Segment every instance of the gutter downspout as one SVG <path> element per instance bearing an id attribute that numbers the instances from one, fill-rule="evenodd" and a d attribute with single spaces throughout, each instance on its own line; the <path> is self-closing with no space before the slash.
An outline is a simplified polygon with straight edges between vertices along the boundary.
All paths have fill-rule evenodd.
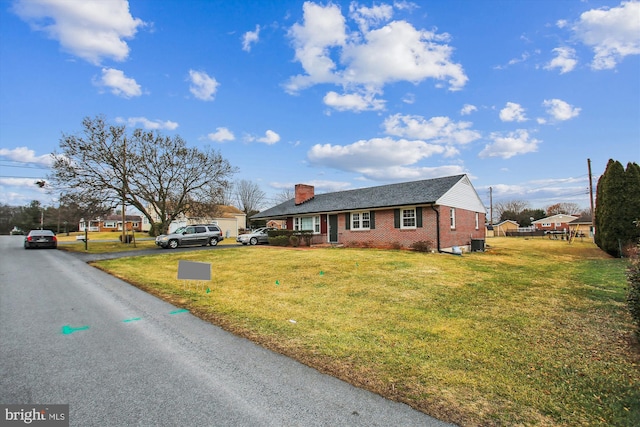
<path id="1" fill-rule="evenodd" d="M 440 215 L 439 210 L 436 209 L 432 203 L 431 208 L 436 214 L 437 231 L 436 235 L 437 239 L 437 247 L 438 253 L 450 254 L 451 255 L 461 256 L 463 254 L 459 253 L 445 251 L 441 249 L 440 234 Z"/>
<path id="2" fill-rule="evenodd" d="M 437 248 L 438 252 L 441 253 L 440 232 L 440 215 L 439 210 L 436 209 L 432 203 L 430 206 L 432 210 L 436 213 L 436 224 L 437 228 L 436 228 Z"/>

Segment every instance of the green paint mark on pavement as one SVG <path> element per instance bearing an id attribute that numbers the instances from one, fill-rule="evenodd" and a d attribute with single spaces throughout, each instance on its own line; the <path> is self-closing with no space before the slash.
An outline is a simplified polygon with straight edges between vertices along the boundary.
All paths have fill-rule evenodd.
<path id="1" fill-rule="evenodd" d="M 132 318 L 123 320 L 124 323 L 127 323 L 141 320 L 143 318 L 139 317 L 134 317 L 136 318 Z"/>
<path id="2" fill-rule="evenodd" d="M 71 334 L 77 331 L 80 331 L 89 329 L 89 326 L 74 327 L 68 326 L 70 325 L 66 325 L 62 327 L 62 334 L 67 335 Z"/>
<path id="3" fill-rule="evenodd" d="M 178 310 L 174 310 L 168 313 L 172 315 L 174 314 L 177 314 L 187 312 L 190 310 L 186 309 L 176 309 Z"/>

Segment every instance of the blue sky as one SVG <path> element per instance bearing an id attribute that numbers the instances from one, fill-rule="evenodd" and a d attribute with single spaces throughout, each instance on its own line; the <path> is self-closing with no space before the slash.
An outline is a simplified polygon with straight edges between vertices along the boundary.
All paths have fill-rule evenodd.
<path id="1" fill-rule="evenodd" d="M 319 193 L 467 173 L 488 208 L 490 186 L 494 202 L 525 199 L 535 208 L 566 201 L 589 207 L 587 158 L 591 159 L 595 180 L 603 171 L 609 158 L 640 163 L 640 1 L 507 1 L 359 2 L 120 0 L 31 0 L 0 3 L 0 202 L 21 206 L 34 199 L 54 206 L 57 198 L 34 185 L 35 178 L 46 177 L 50 153 L 58 148 L 61 134 L 80 132 L 82 118 L 104 115 L 110 123 L 153 129 L 168 135 L 180 134 L 191 146 L 212 146 L 240 171 L 233 178 L 256 182 L 267 195 L 264 209 L 274 205 L 278 194 L 299 182 L 314 185 Z"/>

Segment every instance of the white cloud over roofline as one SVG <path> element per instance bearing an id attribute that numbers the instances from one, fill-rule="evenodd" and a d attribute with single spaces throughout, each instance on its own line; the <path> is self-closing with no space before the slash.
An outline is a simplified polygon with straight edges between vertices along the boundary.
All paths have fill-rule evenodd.
<path id="1" fill-rule="evenodd" d="M 479 158 L 495 157 L 499 157 L 504 159 L 508 159 L 514 156 L 537 151 L 540 141 L 530 136 L 527 130 L 519 129 L 518 130 L 504 134 L 500 132 L 495 132 L 491 133 L 490 138 L 493 142 L 489 144 L 485 145 L 484 149 L 479 153 Z"/>
<path id="2" fill-rule="evenodd" d="M 480 138 L 482 134 L 471 129 L 472 122 L 455 122 L 447 117 L 433 117 L 427 120 L 423 116 L 394 114 L 388 117 L 383 123 L 384 130 L 386 134 L 407 138 L 418 139 L 440 144 L 467 144 Z"/>
<path id="3" fill-rule="evenodd" d="M 440 145 L 427 143 L 423 141 L 412 141 L 404 139 L 397 140 L 389 137 L 375 138 L 368 140 L 361 140 L 349 145 L 315 144 L 308 152 L 308 158 L 310 162 L 316 165 L 326 166 L 347 171 L 359 171 L 365 168 L 371 168 L 386 167 L 390 165 L 410 165 L 435 154 L 441 154 L 446 150 Z"/>

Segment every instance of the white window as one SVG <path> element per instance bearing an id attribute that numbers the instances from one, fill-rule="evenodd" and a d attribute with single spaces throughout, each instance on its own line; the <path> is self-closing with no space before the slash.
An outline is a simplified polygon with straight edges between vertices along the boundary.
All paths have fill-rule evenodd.
<path id="1" fill-rule="evenodd" d="M 116 221 L 105 221 L 104 224 L 104 228 L 116 228 Z"/>
<path id="2" fill-rule="evenodd" d="M 450 227 L 451 229 L 455 229 L 456 227 L 456 221 L 455 212 L 455 208 L 450 208 Z"/>
<path id="3" fill-rule="evenodd" d="M 478 230 L 479 228 L 479 213 L 476 212 L 475 215 L 475 229 Z"/>
<path id="4" fill-rule="evenodd" d="M 411 208 L 409 209 L 402 209 L 401 212 L 402 216 L 401 221 L 401 228 L 416 228 L 416 212 L 415 208 Z"/>
<path id="5" fill-rule="evenodd" d="M 370 212 L 366 211 L 367 212 L 355 212 L 351 214 L 351 230 L 366 230 L 370 229 Z"/>
<path id="6" fill-rule="evenodd" d="M 294 217 L 294 230 L 299 231 L 311 231 L 317 234 L 320 233 L 320 216 L 310 216 L 306 217 Z"/>

